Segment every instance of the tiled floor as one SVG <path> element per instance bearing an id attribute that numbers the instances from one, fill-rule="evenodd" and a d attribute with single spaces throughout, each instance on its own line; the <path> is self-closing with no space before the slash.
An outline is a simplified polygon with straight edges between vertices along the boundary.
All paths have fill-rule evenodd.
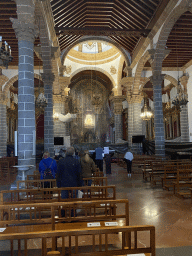
<path id="1" fill-rule="evenodd" d="M 129 199 L 130 219 L 130 225 L 154 225 L 156 228 L 156 240 L 157 256 L 172 256 L 185 256 L 192 255 L 192 231 L 192 213 L 191 215 L 192 205 L 190 199 L 181 199 L 173 195 L 173 191 L 166 191 L 162 189 L 160 185 L 152 188 L 149 182 L 143 182 L 141 171 L 133 167 L 133 173 L 131 178 L 128 178 L 125 169 L 114 164 L 112 164 L 112 174 L 107 176 L 109 185 L 116 185 L 117 199 L 124 198 Z"/>

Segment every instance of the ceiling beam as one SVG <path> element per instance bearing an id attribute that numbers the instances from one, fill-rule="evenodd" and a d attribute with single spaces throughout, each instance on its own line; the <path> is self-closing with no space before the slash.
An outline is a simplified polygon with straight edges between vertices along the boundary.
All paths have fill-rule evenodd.
<path id="1" fill-rule="evenodd" d="M 141 36 L 146 37 L 150 31 L 149 29 L 109 29 L 91 28 L 81 28 L 63 27 L 55 27 L 55 30 L 57 34 L 68 35 L 85 35 L 104 36 L 123 36 L 130 37 L 134 36 L 139 37 Z"/>

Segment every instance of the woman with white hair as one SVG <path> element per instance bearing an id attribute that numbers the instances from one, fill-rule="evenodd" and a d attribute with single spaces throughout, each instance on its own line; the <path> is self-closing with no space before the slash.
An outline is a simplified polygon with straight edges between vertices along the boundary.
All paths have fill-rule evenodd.
<path id="1" fill-rule="evenodd" d="M 46 169 L 50 169 L 54 180 L 56 178 L 57 166 L 57 164 L 55 160 L 51 158 L 49 152 L 45 151 L 43 155 L 43 159 L 40 161 L 39 165 L 40 179 L 45 179 L 45 171 Z"/>

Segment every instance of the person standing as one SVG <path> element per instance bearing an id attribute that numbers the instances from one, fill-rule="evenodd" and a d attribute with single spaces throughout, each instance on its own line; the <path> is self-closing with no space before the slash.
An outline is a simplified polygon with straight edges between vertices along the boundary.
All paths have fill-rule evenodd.
<path id="1" fill-rule="evenodd" d="M 82 178 L 91 178 L 93 173 L 96 171 L 96 166 L 93 160 L 89 155 L 89 151 L 87 150 L 85 150 L 83 155 L 80 160 L 82 173 Z M 88 180 L 88 181 L 86 184 L 84 181 L 84 185 L 86 185 L 91 186 L 92 182 L 92 180 Z"/>
<path id="2" fill-rule="evenodd" d="M 81 166 L 79 161 L 73 157 L 75 151 L 73 147 L 68 147 L 66 150 L 66 157 L 58 161 L 57 172 L 57 178 L 56 176 L 57 182 L 57 186 L 60 187 L 81 187 L 83 184 L 81 170 Z M 62 190 L 61 194 L 61 198 L 63 199 L 68 198 L 69 195 L 68 190 Z M 73 194 L 73 197 L 77 197 L 77 194 Z"/>
<path id="3" fill-rule="evenodd" d="M 125 154 L 124 159 L 127 165 L 127 169 L 128 177 L 131 177 L 132 170 L 132 166 L 133 154 L 131 152 L 127 151 Z"/>
<path id="4" fill-rule="evenodd" d="M 40 161 L 39 165 L 40 179 L 44 179 L 44 171 L 48 168 L 50 168 L 52 172 L 53 177 L 55 180 L 57 169 L 57 164 L 55 160 L 51 158 L 49 152 L 44 152 L 43 157 L 44 158 Z"/>
<path id="5" fill-rule="evenodd" d="M 95 157 L 95 162 L 97 166 L 100 170 L 102 173 L 103 171 L 103 149 L 100 147 L 99 147 L 95 149 L 96 156 Z"/>
<path id="6" fill-rule="evenodd" d="M 52 179 L 50 178 L 54 179 L 56 178 L 57 166 L 57 164 L 55 160 L 51 158 L 49 152 L 45 151 L 43 155 L 43 159 L 40 161 L 39 165 L 40 179 Z M 46 188 L 50 187 L 50 183 L 48 182 L 44 184 L 45 189 Z M 48 172 L 52 171 L 51 172 L 51 173 Z M 47 177 L 45 176 L 46 174 L 47 176 Z M 52 178 L 51 176 L 52 174 Z"/>

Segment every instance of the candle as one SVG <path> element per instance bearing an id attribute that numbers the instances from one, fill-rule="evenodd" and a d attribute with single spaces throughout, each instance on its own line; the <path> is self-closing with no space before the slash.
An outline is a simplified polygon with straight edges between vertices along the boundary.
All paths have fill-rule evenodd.
<path id="1" fill-rule="evenodd" d="M 9 45 L 9 53 L 11 57 L 11 47 Z"/>

